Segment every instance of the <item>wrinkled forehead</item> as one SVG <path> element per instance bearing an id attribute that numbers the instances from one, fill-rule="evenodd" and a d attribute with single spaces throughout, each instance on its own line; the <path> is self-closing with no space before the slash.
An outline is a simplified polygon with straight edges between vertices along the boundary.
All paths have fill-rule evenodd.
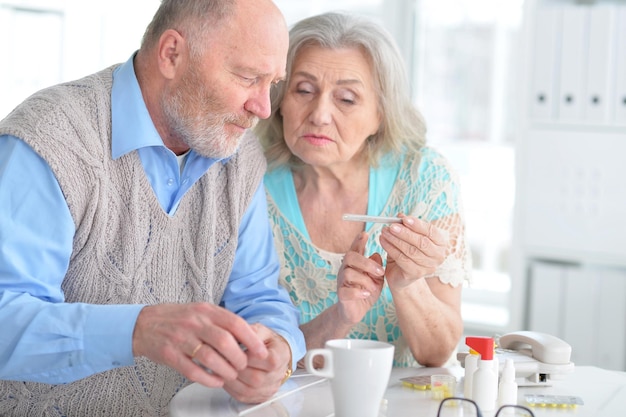
<path id="1" fill-rule="evenodd" d="M 229 21 L 215 28 L 213 35 L 212 48 L 222 48 L 229 59 L 235 61 L 247 61 L 249 65 L 254 65 L 264 72 L 280 72 L 281 77 L 284 72 L 288 42 L 288 31 L 283 17 L 279 10 L 270 2 L 266 0 L 260 0 L 248 1 L 240 0 L 240 2 L 252 5 L 248 7 L 240 7 Z"/>

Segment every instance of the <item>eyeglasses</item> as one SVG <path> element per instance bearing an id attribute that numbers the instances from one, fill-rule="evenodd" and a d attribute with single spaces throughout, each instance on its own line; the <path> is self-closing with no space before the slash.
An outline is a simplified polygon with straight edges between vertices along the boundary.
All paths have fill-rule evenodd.
<path id="1" fill-rule="evenodd" d="M 442 400 L 439 406 L 437 417 L 483 417 L 483 416 L 476 402 L 470 399 L 458 397 L 449 397 Z M 494 417 L 535 417 L 532 411 L 526 407 L 518 405 L 502 405 L 496 412 Z"/>

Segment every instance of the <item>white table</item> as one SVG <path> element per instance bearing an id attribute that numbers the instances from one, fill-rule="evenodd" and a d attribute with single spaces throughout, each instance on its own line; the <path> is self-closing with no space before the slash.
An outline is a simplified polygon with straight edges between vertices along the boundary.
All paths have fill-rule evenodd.
<path id="1" fill-rule="evenodd" d="M 242 404 L 235 401 L 222 389 L 210 389 L 197 384 L 190 385 L 177 394 L 170 403 L 170 417 L 236 417 L 333 417 L 332 397 L 328 381 L 298 370 L 276 395 L 276 399 L 262 406 L 254 406 Z M 552 386 L 530 387 L 521 387 L 518 391 L 518 404 L 525 405 L 524 394 L 540 394 L 577 396 L 582 398 L 584 405 L 571 409 L 551 409 L 532 407 L 536 417 L 617 417 L 626 415 L 626 373 L 606 370 L 594 367 L 585 367 L 581 366 L 561 380 L 552 380 Z M 462 368 L 439 369 L 427 368 L 394 368 L 390 380 L 381 412 L 381 417 L 435 417 L 439 402 L 430 398 L 430 391 L 420 391 L 402 386 L 401 377 L 447 372 L 458 376 L 457 394 L 462 393 Z M 484 413 L 485 417 L 493 416 L 493 413 Z"/>

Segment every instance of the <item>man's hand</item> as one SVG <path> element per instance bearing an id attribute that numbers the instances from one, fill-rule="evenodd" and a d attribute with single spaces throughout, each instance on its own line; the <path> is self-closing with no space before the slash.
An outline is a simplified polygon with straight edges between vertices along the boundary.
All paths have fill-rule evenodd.
<path id="1" fill-rule="evenodd" d="M 257 355 L 248 355 L 247 367 L 239 372 L 237 379 L 225 381 L 224 388 L 235 400 L 247 403 L 259 403 L 267 400 L 277 392 L 283 382 L 287 370 L 291 368 L 291 350 L 286 340 L 266 327 L 260 324 L 253 324 L 252 327 L 256 332 L 259 338 L 263 340 L 268 352 L 266 358 L 261 358 Z"/>
<path id="2" fill-rule="evenodd" d="M 220 307 L 209 303 L 194 303 L 192 304 L 165 304 L 144 307 L 138 316 L 133 336 L 133 351 L 135 356 L 144 356 L 153 361 L 173 368 L 189 379 L 209 387 L 221 387 L 228 381 L 233 381 L 238 378 L 241 371 L 246 370 L 253 364 L 279 360 L 270 354 L 266 338 L 239 316 Z"/>
<path id="3" fill-rule="evenodd" d="M 248 366 L 238 373 L 237 379 L 225 381 L 224 389 L 237 400 L 246 403 L 259 403 L 267 400 L 277 392 L 284 380 L 287 369 L 291 369 L 291 349 L 285 339 L 261 324 L 257 323 L 252 325 L 259 338 L 263 340 L 268 352 L 267 357 L 261 358 L 257 355 L 248 355 Z"/>

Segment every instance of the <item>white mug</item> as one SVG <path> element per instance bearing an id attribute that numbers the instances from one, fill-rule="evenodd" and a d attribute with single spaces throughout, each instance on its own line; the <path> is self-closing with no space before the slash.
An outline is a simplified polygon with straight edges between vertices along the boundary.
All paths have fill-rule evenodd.
<path id="1" fill-rule="evenodd" d="M 388 384 L 393 362 L 394 346 L 385 342 L 370 340 L 344 339 L 327 340 L 323 349 L 313 349 L 308 351 L 305 357 L 305 368 L 312 374 L 329 378 L 333 397 L 334 417 L 379 417 L 380 407 Z M 324 364 L 322 368 L 315 369 L 313 363 L 316 356 L 324 357 Z"/>

